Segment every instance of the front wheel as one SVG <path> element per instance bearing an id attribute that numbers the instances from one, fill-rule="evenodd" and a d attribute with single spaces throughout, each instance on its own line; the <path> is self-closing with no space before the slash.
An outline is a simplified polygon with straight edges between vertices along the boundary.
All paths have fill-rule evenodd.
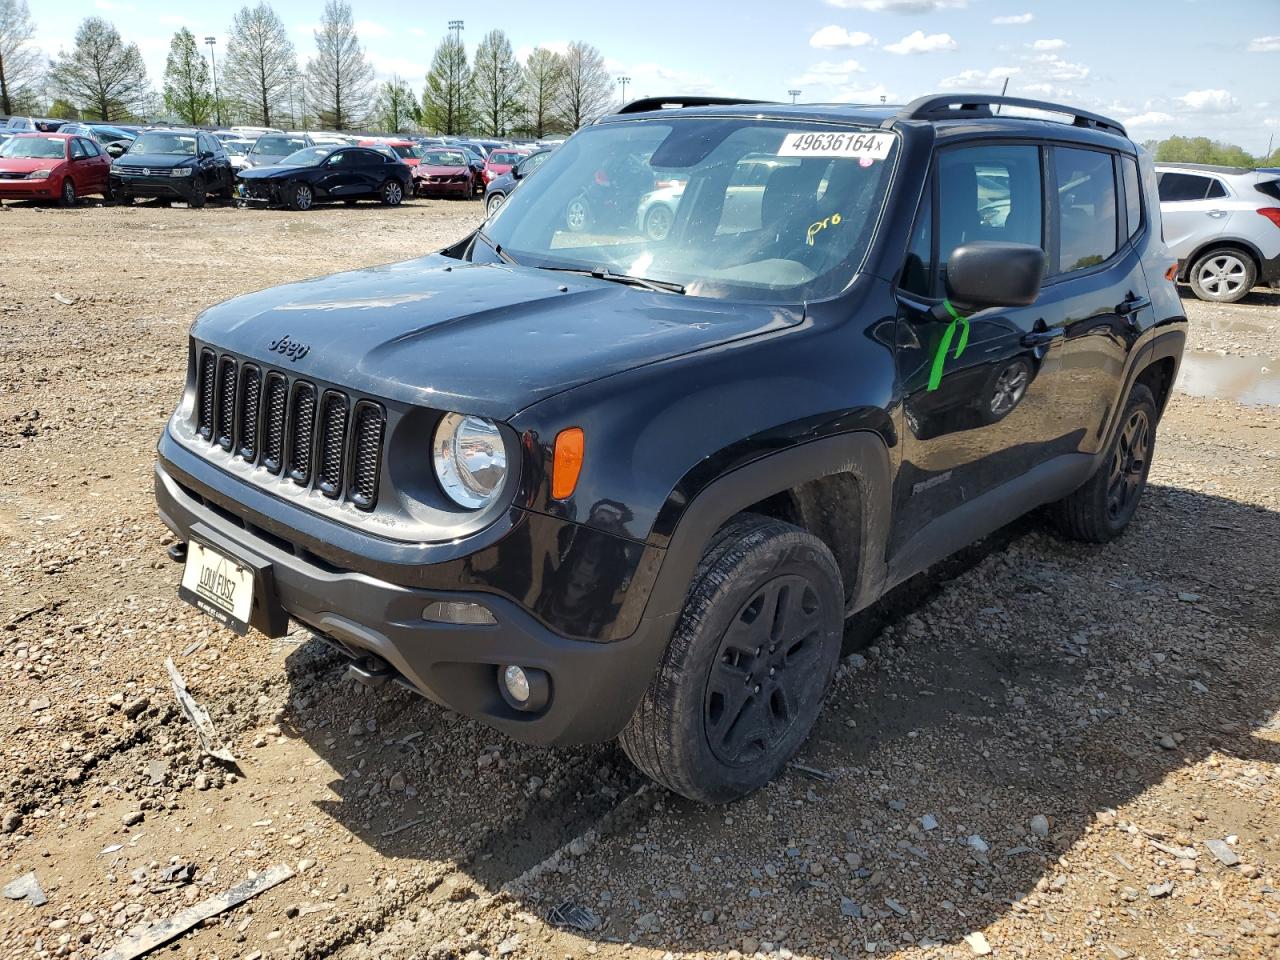
<path id="1" fill-rule="evenodd" d="M 380 191 L 381 200 L 384 205 L 391 206 L 395 206 L 400 204 L 404 198 L 404 189 L 401 183 L 397 180 L 388 180 L 383 185 Z"/>
<path id="2" fill-rule="evenodd" d="M 1196 260 L 1189 272 L 1189 278 L 1193 291 L 1199 299 L 1212 302 L 1227 303 L 1237 302 L 1247 295 L 1256 282 L 1257 269 L 1251 257 L 1241 251 L 1230 248 L 1221 248 L 1210 251 Z"/>
<path id="3" fill-rule="evenodd" d="M 1154 396 L 1145 384 L 1134 384 L 1122 414 L 1119 427 L 1105 458 L 1095 473 L 1079 489 L 1050 507 L 1051 515 L 1062 534 L 1072 539 L 1088 542 L 1103 543 L 1115 538 L 1123 531 L 1133 517 L 1145 489 L 1154 449 L 1157 414 Z"/>
<path id="4" fill-rule="evenodd" d="M 287 203 L 290 208 L 297 211 L 306 211 L 312 207 L 314 200 L 314 195 L 311 187 L 304 183 L 297 183 L 292 186 L 287 195 Z"/>
<path id="5" fill-rule="evenodd" d="M 843 620 L 843 590 L 840 572 L 832 553 L 817 537 L 788 523 L 755 514 L 740 514 L 724 526 L 710 542 L 696 570 L 678 624 L 644 696 L 619 740 L 635 766 L 660 784 L 688 798 L 705 803 L 726 803 L 760 788 L 777 776 L 809 735 L 839 660 Z"/>
<path id="6" fill-rule="evenodd" d="M 63 180 L 60 192 L 59 201 L 61 206 L 66 207 L 72 207 L 76 205 L 78 201 L 77 193 L 74 182 L 70 176 L 66 176 Z"/>
<path id="7" fill-rule="evenodd" d="M 189 207 L 196 209 L 200 209 L 204 207 L 206 203 L 206 184 L 202 176 L 197 176 L 193 181 L 191 191 L 191 195 L 189 201 Z"/>
<path id="8" fill-rule="evenodd" d="M 486 215 L 491 216 L 496 213 L 505 201 L 505 196 L 500 193 L 493 193 L 486 201 Z"/>
<path id="9" fill-rule="evenodd" d="M 575 233 L 585 231 L 590 224 L 591 215 L 589 206 L 584 197 L 576 197 L 568 203 L 565 212 L 565 223 L 568 230 Z"/>

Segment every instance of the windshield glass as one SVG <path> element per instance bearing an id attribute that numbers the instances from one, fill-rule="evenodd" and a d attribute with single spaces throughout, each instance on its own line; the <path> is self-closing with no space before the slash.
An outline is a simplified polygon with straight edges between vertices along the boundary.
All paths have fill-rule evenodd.
<path id="1" fill-rule="evenodd" d="M 400 158 L 416 158 L 417 154 L 413 146 L 409 145 L 391 145 L 391 150 Z"/>
<path id="2" fill-rule="evenodd" d="M 17 158 L 63 159 L 65 155 L 65 141 L 57 138 L 31 137 L 18 136 L 6 141 L 0 146 L 0 157 Z"/>
<path id="3" fill-rule="evenodd" d="M 129 152 L 139 154 L 182 155 L 196 156 L 197 139 L 194 134 L 179 134 L 164 132 L 147 132 L 134 141 Z"/>
<path id="4" fill-rule="evenodd" d="M 335 148 L 331 146 L 316 146 L 305 148 L 292 153 L 280 161 L 280 166 L 315 166 L 320 164 Z"/>
<path id="5" fill-rule="evenodd" d="M 897 148 L 897 135 L 872 128 L 776 120 L 688 118 L 684 119 L 610 122 L 579 131 L 543 163 L 551 173 L 536 177 L 512 194 L 484 228 L 484 235 L 519 263 L 603 271 L 683 284 L 689 294 L 786 302 L 832 295 L 846 285 L 864 257 L 881 212 Z"/>
<path id="6" fill-rule="evenodd" d="M 421 161 L 424 165 L 441 166 L 465 166 L 467 162 L 463 154 L 457 151 L 427 150 L 422 153 Z"/>
<path id="7" fill-rule="evenodd" d="M 252 152 L 256 154 L 276 156 L 287 156 L 299 151 L 308 146 L 307 141 L 300 137 L 278 136 L 263 136 L 257 140 Z"/>

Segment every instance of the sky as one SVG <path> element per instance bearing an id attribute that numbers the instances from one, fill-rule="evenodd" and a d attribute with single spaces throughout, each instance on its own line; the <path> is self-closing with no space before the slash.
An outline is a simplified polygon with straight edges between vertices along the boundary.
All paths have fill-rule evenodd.
<path id="1" fill-rule="evenodd" d="M 1055 100 L 1104 113 L 1125 122 L 1135 140 L 1159 139 L 1173 134 L 1208 135 L 1262 154 L 1272 136 L 1280 143 L 1280 0 L 685 0 L 655 0 L 605 5 L 561 0 L 480 3 L 456 8 L 395 0 L 351 0 L 358 32 L 379 79 L 399 75 L 420 91 L 434 48 L 454 16 L 465 20 L 463 38 L 471 50 L 488 29 L 503 28 L 521 58 L 537 45 L 558 49 L 577 39 L 599 47 L 614 77 L 630 77 L 626 96 L 710 93 L 783 101 L 796 88 L 801 102 L 902 102 L 937 91 L 998 92 L 1007 76 L 1009 94 Z M 159 87 L 170 37 L 181 26 L 216 38 L 215 55 L 225 50 L 226 34 L 239 3 L 213 0 L 192 4 L 138 0 L 29 0 L 40 46 L 51 56 L 71 45 L 77 24 L 90 15 L 113 20 L 126 41 L 138 43 L 154 84 Z M 273 0 L 303 63 L 315 48 L 313 34 L 324 0 Z"/>

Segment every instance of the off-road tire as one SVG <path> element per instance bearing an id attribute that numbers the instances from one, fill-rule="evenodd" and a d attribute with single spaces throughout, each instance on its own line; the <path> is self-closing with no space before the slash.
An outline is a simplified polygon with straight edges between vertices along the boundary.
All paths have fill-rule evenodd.
<path id="1" fill-rule="evenodd" d="M 1257 265 L 1249 254 L 1234 248 L 1225 247 L 1211 250 L 1200 256 L 1190 267 L 1187 277 L 1194 293 L 1201 300 L 1219 303 L 1233 303 L 1243 299 L 1257 282 Z"/>
<path id="2" fill-rule="evenodd" d="M 1120 419 L 1116 434 L 1101 464 L 1085 484 L 1068 496 L 1050 506 L 1050 514 L 1060 532 L 1069 539 L 1097 543 L 1108 542 L 1122 533 L 1136 511 L 1145 487 L 1155 446 L 1157 411 L 1153 395 L 1145 384 L 1138 383 L 1133 386 Z M 1132 460 L 1133 450 L 1125 447 L 1134 445 L 1136 436 L 1130 431 L 1136 417 L 1144 421 L 1141 461 L 1134 472 Z M 1114 501 L 1114 489 L 1119 471 L 1121 482 L 1127 477 L 1132 481 L 1132 488 L 1118 509 Z"/>
<path id="3" fill-rule="evenodd" d="M 725 803 L 751 793 L 776 777 L 807 738 L 839 660 L 843 622 L 843 590 L 839 568 L 829 549 L 814 535 L 785 522 L 754 514 L 740 514 L 728 522 L 710 541 L 696 569 L 671 640 L 642 699 L 619 739 L 626 754 L 641 771 L 672 791 L 702 803 Z M 713 744 L 715 698 L 724 677 L 744 676 L 744 702 L 775 716 L 775 688 L 787 686 L 788 717 L 755 758 L 734 764 L 723 756 L 728 737 Z M 763 600 L 771 589 L 795 591 L 799 630 L 779 630 L 779 622 Z M 723 646 L 734 638 L 751 640 L 756 616 L 763 617 L 757 629 L 764 640 L 748 663 Z M 789 605 L 787 599 L 772 603 L 775 611 Z M 736 720 L 746 723 L 750 719 L 744 709 Z M 754 722 L 742 729 L 762 729 Z"/>

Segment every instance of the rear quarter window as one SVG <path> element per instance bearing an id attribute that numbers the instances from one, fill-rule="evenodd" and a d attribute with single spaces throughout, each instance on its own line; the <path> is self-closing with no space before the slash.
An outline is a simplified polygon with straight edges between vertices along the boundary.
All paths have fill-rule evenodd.
<path id="1" fill-rule="evenodd" d="M 1255 189 L 1261 193 L 1276 200 L 1280 201 L 1280 179 L 1273 179 L 1260 181 L 1255 185 Z"/>

